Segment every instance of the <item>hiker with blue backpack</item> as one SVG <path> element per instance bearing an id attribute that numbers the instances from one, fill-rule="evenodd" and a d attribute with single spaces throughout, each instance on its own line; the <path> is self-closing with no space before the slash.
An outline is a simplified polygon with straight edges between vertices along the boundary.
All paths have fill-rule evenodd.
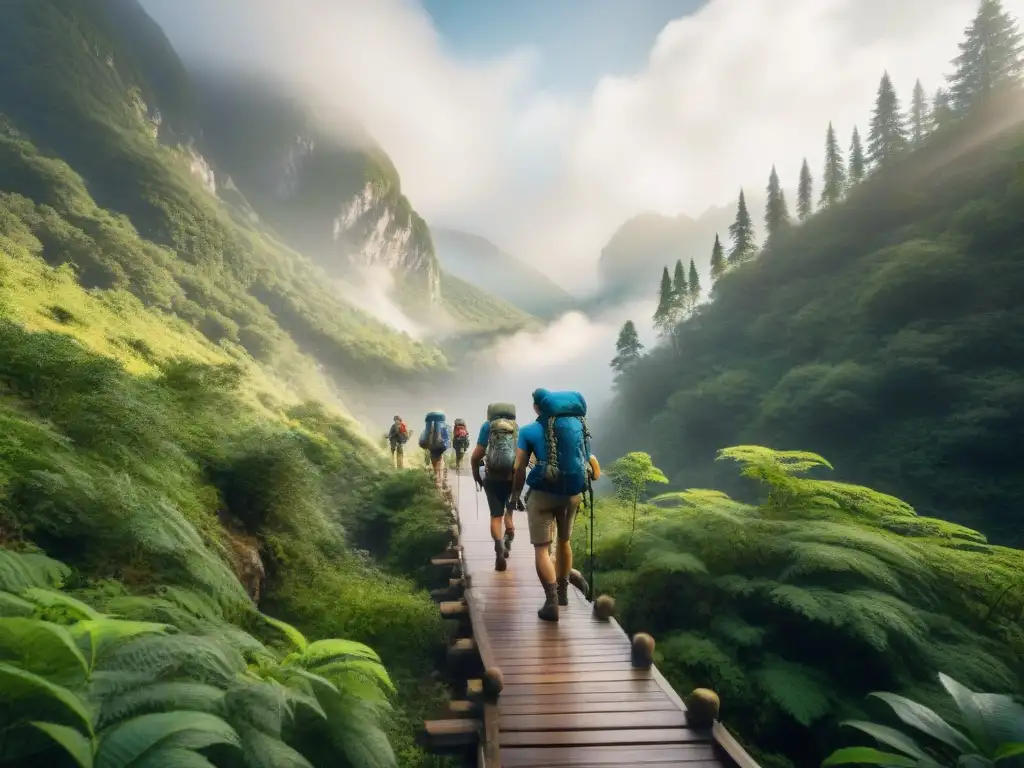
<path id="1" fill-rule="evenodd" d="M 491 536 L 494 541 L 496 571 L 506 571 L 511 544 L 515 533 L 513 514 L 516 505 L 508 506 L 512 493 L 518 435 L 515 405 L 503 403 L 493 403 L 487 407 L 487 420 L 480 427 L 476 445 L 470 459 L 473 477 L 479 489 L 484 491 L 489 510 Z M 481 478 L 481 465 L 486 472 Z M 504 520 L 504 536 L 501 530 Z"/>
<path id="2" fill-rule="evenodd" d="M 538 612 L 540 620 L 558 622 L 559 606 L 568 606 L 568 589 L 572 563 L 571 537 L 574 520 L 590 484 L 591 470 L 590 434 L 586 422 L 586 401 L 580 392 L 553 392 L 540 388 L 533 392 L 533 404 L 538 420 L 519 428 L 513 483 L 505 511 L 510 515 L 525 484 L 531 487 L 526 502 L 530 541 L 535 549 L 536 570 L 545 594 L 545 602 Z M 557 543 L 554 563 L 550 555 L 552 523 L 556 532 Z M 534 467 L 527 472 L 531 458 L 535 459 Z"/>
<path id="3" fill-rule="evenodd" d="M 430 463 L 434 473 L 436 487 L 441 488 L 443 479 L 443 456 L 450 446 L 450 432 L 444 412 L 433 411 L 426 414 L 424 429 L 420 436 L 419 443 L 420 447 L 428 452 Z"/>

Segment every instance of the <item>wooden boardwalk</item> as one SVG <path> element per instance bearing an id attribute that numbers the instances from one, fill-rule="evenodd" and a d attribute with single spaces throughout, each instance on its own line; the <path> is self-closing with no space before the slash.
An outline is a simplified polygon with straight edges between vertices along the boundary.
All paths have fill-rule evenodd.
<path id="1" fill-rule="evenodd" d="M 428 723 L 426 730 L 436 735 L 476 726 L 478 764 L 489 766 L 639 766 L 646 765 L 735 766 L 758 768 L 719 723 L 709 719 L 698 729 L 683 702 L 655 667 L 641 668 L 634 663 L 631 641 L 614 619 L 602 621 L 595 617 L 592 604 L 572 586 L 567 607 L 561 607 L 559 623 L 542 623 L 535 614 L 543 601 L 523 511 L 515 514 L 517 531 L 506 572 L 496 572 L 485 501 L 466 471 L 461 477 L 453 472 L 448 476 L 460 528 L 456 550 L 460 562 L 462 599 L 442 602 L 442 614 L 463 616 L 472 639 L 457 640 L 455 650 L 476 651 L 484 680 L 470 681 L 466 698 L 478 697 L 480 703 L 457 709 L 453 719 Z M 470 710 L 479 719 L 469 720 L 464 717 Z"/>

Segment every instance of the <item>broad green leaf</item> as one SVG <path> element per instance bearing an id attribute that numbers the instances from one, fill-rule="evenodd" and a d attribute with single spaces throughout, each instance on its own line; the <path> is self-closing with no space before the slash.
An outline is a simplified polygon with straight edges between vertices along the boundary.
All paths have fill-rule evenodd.
<path id="1" fill-rule="evenodd" d="M 191 736 L 187 749 L 196 749 L 195 743 L 207 746 L 219 743 L 240 746 L 240 739 L 234 729 L 222 719 L 213 715 L 199 712 L 174 711 L 142 715 L 121 723 L 102 734 L 99 748 L 96 755 L 97 762 L 105 768 L 128 768 L 150 751 L 165 745 L 169 747 L 182 746 L 178 743 L 166 744 L 181 735 Z"/>
<path id="2" fill-rule="evenodd" d="M 46 734 L 63 748 L 75 761 L 80 768 L 92 768 L 94 747 L 92 740 L 78 730 L 62 725 L 44 722 L 32 722 L 31 725 Z"/>
<path id="3" fill-rule="evenodd" d="M 0 688 L 8 701 L 16 702 L 21 696 L 44 694 L 80 719 L 91 734 L 91 715 L 82 699 L 69 689 L 51 682 L 44 678 L 15 666 L 0 662 Z"/>
<path id="4" fill-rule="evenodd" d="M 280 739 L 263 733 L 254 728 L 246 728 L 242 730 L 243 742 L 242 751 L 247 768 L 315 768 L 312 764 L 300 753 Z"/>
<path id="5" fill-rule="evenodd" d="M 99 728 L 121 720 L 149 712 L 174 711 L 195 711 L 216 714 L 224 702 L 225 693 L 221 688 L 192 681 L 170 681 L 143 685 L 116 695 L 108 695 L 103 698 L 99 719 Z"/>
<path id="6" fill-rule="evenodd" d="M 68 629 L 60 625 L 38 619 L 24 618 L 7 618 L 0 621 L 0 660 L 7 660 L 60 684 L 71 685 L 82 683 L 88 675 L 88 665 Z"/>
<path id="7" fill-rule="evenodd" d="M 932 759 L 922 750 L 912 738 L 897 730 L 886 726 L 864 721 L 849 720 L 841 722 L 842 725 L 855 728 L 871 736 L 880 742 L 918 760 L 923 762 L 927 765 L 936 765 Z"/>
<path id="8" fill-rule="evenodd" d="M 346 661 L 336 661 L 324 666 L 318 666 L 310 670 L 337 683 L 339 678 L 347 680 L 356 674 L 373 682 L 385 690 L 394 691 L 394 686 L 384 667 L 380 663 L 363 660 L 348 660 Z"/>
<path id="9" fill-rule="evenodd" d="M 940 673 L 939 677 L 940 681 L 947 691 L 954 699 L 963 716 L 964 722 L 969 732 L 984 754 L 992 754 L 996 747 L 1004 743 L 1024 742 L 1024 707 L 1006 695 L 975 692 L 948 676 Z"/>
<path id="10" fill-rule="evenodd" d="M 303 654 L 304 666 L 308 667 L 336 659 L 340 657 L 352 657 L 366 659 L 377 662 L 381 661 L 380 657 L 372 648 L 359 642 L 340 639 L 326 639 L 316 641 L 308 645 Z"/>
<path id="11" fill-rule="evenodd" d="M 85 603 L 65 593 L 54 590 L 33 587 L 26 590 L 23 595 L 26 599 L 43 608 L 62 608 L 75 618 L 80 620 L 89 619 L 101 619 L 105 616 Z"/>
<path id="12" fill-rule="evenodd" d="M 307 639 L 294 627 L 282 621 L 275 619 L 264 614 L 260 614 L 260 617 L 269 624 L 277 629 L 287 636 L 300 652 L 306 652 L 309 646 Z"/>
<path id="13" fill-rule="evenodd" d="M 870 694 L 887 703 L 902 722 L 952 747 L 962 754 L 977 753 L 977 747 L 959 731 L 951 726 L 930 708 L 906 698 L 892 693 L 877 692 Z"/>
<path id="14" fill-rule="evenodd" d="M 145 633 L 164 633 L 168 629 L 168 625 L 146 622 L 132 621 L 108 618 L 79 621 L 69 629 L 78 645 L 89 657 L 89 668 L 93 669 L 105 653 L 121 643 Z"/>
<path id="15" fill-rule="evenodd" d="M 841 765 L 863 764 L 872 765 L 892 766 L 900 768 L 915 768 L 917 761 L 899 754 L 883 752 L 874 748 L 864 747 L 850 747 L 837 750 L 822 762 L 822 767 Z"/>
<path id="16" fill-rule="evenodd" d="M 993 757 L 996 762 L 1015 756 L 1024 755 L 1024 743 L 1016 742 L 1018 743 L 1008 743 L 1000 745 L 994 752 Z"/>
<path id="17" fill-rule="evenodd" d="M 132 768 L 216 768 L 216 766 L 200 753 L 182 748 L 155 748 L 133 763 Z"/>
<path id="18" fill-rule="evenodd" d="M 31 617 L 37 608 L 34 604 L 9 592 L 0 591 L 0 618 L 23 617 Z"/>
<path id="19" fill-rule="evenodd" d="M 968 755 L 961 755 L 958 759 L 956 764 L 958 768 L 993 768 L 996 763 L 989 759 L 976 754 L 970 754 Z"/>

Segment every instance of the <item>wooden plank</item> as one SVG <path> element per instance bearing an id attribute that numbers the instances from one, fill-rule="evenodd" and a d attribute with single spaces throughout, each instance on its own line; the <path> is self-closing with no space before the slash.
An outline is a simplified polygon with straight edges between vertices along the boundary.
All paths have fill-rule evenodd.
<path id="1" fill-rule="evenodd" d="M 642 680 L 592 681 L 582 681 L 567 683 L 506 685 L 502 696 L 521 696 L 526 695 L 537 696 L 561 694 L 582 695 L 598 693 L 661 693 L 655 681 L 648 679 Z"/>
<path id="2" fill-rule="evenodd" d="M 525 704 L 531 704 L 541 711 L 546 707 L 571 701 L 610 702 L 619 701 L 623 702 L 632 701 L 665 701 L 671 704 L 671 701 L 658 692 L 654 691 L 610 691 L 589 693 L 583 698 L 578 693 L 556 694 L 541 696 L 530 693 L 525 695 L 503 695 L 501 702 L 509 706 L 515 706 Z"/>
<path id="3" fill-rule="evenodd" d="M 526 747 L 502 749 L 502 765 L 509 768 L 576 766 L 583 765 L 604 766 L 608 765 L 631 766 L 653 764 L 698 764 L 717 765 L 711 745 L 699 744 L 680 744 L 671 746 L 639 748 L 635 746 L 603 746 L 548 748 Z"/>
<path id="4" fill-rule="evenodd" d="M 560 698 L 556 697 L 546 697 L 542 700 L 530 699 L 522 703 L 502 701 L 499 707 L 502 717 L 542 715 L 600 713 L 610 712 L 615 713 L 646 712 L 673 710 L 678 711 L 674 704 L 666 698 L 641 698 L 598 700 L 589 697 L 585 699 L 577 697 Z"/>
<path id="5" fill-rule="evenodd" d="M 563 656 L 556 658 L 541 656 L 533 658 L 502 659 L 502 669 L 507 680 L 509 675 L 534 675 L 547 672 L 570 672 L 576 674 L 622 669 L 634 669 L 629 657 L 620 654 L 608 656 Z"/>
<path id="6" fill-rule="evenodd" d="M 548 747 L 614 745 L 661 745 L 709 742 L 707 735 L 690 728 L 671 728 L 617 729 L 594 730 L 520 731 L 502 732 L 500 742 L 503 749 L 513 747 L 544 746 Z"/>
<path id="7" fill-rule="evenodd" d="M 590 682 L 600 682 L 630 680 L 651 680 L 650 670 L 638 669 L 629 666 L 619 669 L 582 672 L 570 671 L 550 671 L 538 673 L 514 674 L 505 673 L 504 678 L 506 688 L 514 685 Z"/>
<path id="8" fill-rule="evenodd" d="M 501 727 L 503 733 L 513 731 L 535 731 L 562 730 L 583 731 L 622 728 L 636 729 L 643 728 L 681 728 L 686 726 L 686 714 L 675 709 L 649 711 L 641 710 L 629 712 L 577 712 L 554 714 L 509 715 L 502 708 Z"/>

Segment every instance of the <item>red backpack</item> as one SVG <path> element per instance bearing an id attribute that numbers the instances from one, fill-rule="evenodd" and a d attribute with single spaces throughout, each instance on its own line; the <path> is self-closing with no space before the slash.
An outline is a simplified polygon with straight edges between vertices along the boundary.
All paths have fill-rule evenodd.
<path id="1" fill-rule="evenodd" d="M 468 437 L 468 431 L 467 427 L 463 424 L 459 424 L 455 426 L 454 433 L 454 437 L 458 439 L 464 438 Z"/>
<path id="2" fill-rule="evenodd" d="M 398 436 L 403 439 L 408 439 L 408 430 L 406 425 L 404 421 L 400 421 L 397 432 Z"/>

